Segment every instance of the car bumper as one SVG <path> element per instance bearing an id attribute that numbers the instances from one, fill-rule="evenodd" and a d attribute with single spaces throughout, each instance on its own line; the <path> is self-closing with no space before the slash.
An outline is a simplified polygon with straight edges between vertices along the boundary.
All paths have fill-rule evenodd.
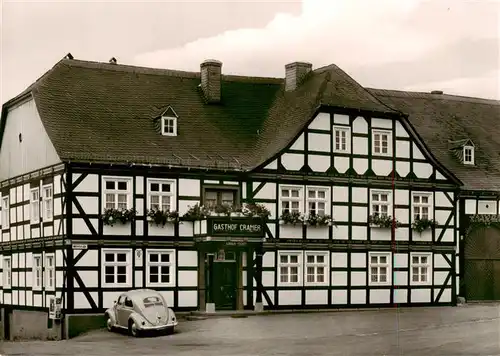
<path id="1" fill-rule="evenodd" d="M 167 324 L 161 325 L 138 325 L 138 329 L 140 330 L 147 331 L 161 331 L 171 329 L 172 329 L 179 324 L 178 323 L 176 320 L 175 322 Z"/>

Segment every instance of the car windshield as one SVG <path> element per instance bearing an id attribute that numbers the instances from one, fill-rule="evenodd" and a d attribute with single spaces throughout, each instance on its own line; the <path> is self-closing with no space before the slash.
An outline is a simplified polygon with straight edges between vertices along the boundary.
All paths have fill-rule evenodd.
<path id="1" fill-rule="evenodd" d="M 156 296 L 149 296 L 143 299 L 143 303 L 146 308 L 148 307 L 157 306 L 162 306 L 163 304 L 160 298 Z"/>

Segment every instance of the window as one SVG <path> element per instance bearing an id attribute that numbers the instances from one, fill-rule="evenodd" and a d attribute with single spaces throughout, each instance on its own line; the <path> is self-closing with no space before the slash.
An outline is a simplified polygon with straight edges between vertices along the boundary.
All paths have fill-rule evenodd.
<path id="1" fill-rule="evenodd" d="M 52 186 L 44 186 L 43 189 L 43 194 L 42 198 L 43 200 L 42 204 L 43 208 L 43 220 L 44 222 L 53 220 L 53 197 Z"/>
<path id="2" fill-rule="evenodd" d="M 149 285 L 156 286 L 166 286 L 174 284 L 174 260 L 175 256 L 174 251 L 170 250 L 166 251 L 165 250 L 161 251 L 147 251 L 147 281 Z"/>
<path id="3" fill-rule="evenodd" d="M 464 146 L 463 149 L 463 159 L 465 164 L 469 164 L 473 165 L 474 163 L 474 147 L 472 146 Z"/>
<path id="4" fill-rule="evenodd" d="M 411 280 L 412 284 L 430 284 L 431 261 L 432 255 L 429 253 L 411 253 Z"/>
<path id="5" fill-rule="evenodd" d="M 391 156 L 392 152 L 391 132 L 389 131 L 373 130 L 373 154 L 378 155 Z"/>
<path id="6" fill-rule="evenodd" d="M 45 257 L 45 288 L 48 290 L 53 290 L 54 288 L 55 282 L 54 284 L 55 278 L 55 261 L 54 254 L 46 254 Z"/>
<path id="7" fill-rule="evenodd" d="M 129 308 L 133 308 L 133 304 L 132 300 L 128 297 L 125 298 L 124 306 Z"/>
<path id="8" fill-rule="evenodd" d="M 348 127 L 344 127 L 334 126 L 333 131 L 334 134 L 333 139 L 334 139 L 333 146 L 333 150 L 336 152 L 346 152 L 346 153 L 350 152 L 350 128 Z"/>
<path id="9" fill-rule="evenodd" d="M 161 120 L 162 131 L 162 135 L 171 136 L 176 136 L 177 134 L 177 118 L 175 117 L 162 117 Z"/>
<path id="10" fill-rule="evenodd" d="M 307 284 L 328 284 L 327 276 L 328 278 L 327 259 L 327 254 L 319 252 L 306 252 L 306 280 L 305 278 Z"/>
<path id="11" fill-rule="evenodd" d="M 318 215 L 323 216 L 329 213 L 327 209 L 328 205 L 328 200 L 329 190 L 324 188 L 307 188 L 307 209 L 308 214 L 314 215 Z"/>
<path id="12" fill-rule="evenodd" d="M 3 288 L 6 289 L 10 289 L 11 287 L 12 275 L 11 271 L 12 273 L 11 257 L 4 257 L 3 262 Z"/>
<path id="13" fill-rule="evenodd" d="M 2 203 L 1 220 L 3 225 L 2 226 L 3 229 L 8 229 L 10 226 L 10 207 L 9 196 L 7 196 L 2 198 Z"/>
<path id="14" fill-rule="evenodd" d="M 149 194 L 148 199 L 149 197 L 149 209 L 155 210 L 170 211 L 175 210 L 175 185 L 174 181 L 162 180 L 148 180 Z"/>
<path id="15" fill-rule="evenodd" d="M 390 257 L 390 253 L 370 253 L 370 262 L 369 279 L 371 285 L 386 285 L 390 284 L 390 262 L 389 264 Z"/>
<path id="16" fill-rule="evenodd" d="M 131 183 L 129 179 L 122 179 L 104 178 L 104 199 L 105 209 L 113 209 L 124 210 L 129 208 L 130 196 L 130 189 Z"/>
<path id="17" fill-rule="evenodd" d="M 206 189 L 204 195 L 204 204 L 206 207 L 213 208 L 217 206 L 224 205 L 234 206 L 237 204 L 236 197 L 236 190 L 222 190 Z"/>
<path id="18" fill-rule="evenodd" d="M 413 193 L 413 220 L 426 219 L 430 219 L 432 218 L 431 214 L 432 210 L 431 205 L 431 194 L 419 193 Z"/>
<path id="19" fill-rule="evenodd" d="M 281 213 L 301 212 L 302 208 L 302 187 L 281 187 L 280 192 Z"/>
<path id="20" fill-rule="evenodd" d="M 372 199 L 371 204 L 372 214 L 375 215 L 386 216 L 390 215 L 389 211 L 390 211 L 391 202 L 390 201 L 391 196 L 391 192 L 375 191 L 370 194 Z"/>
<path id="21" fill-rule="evenodd" d="M 131 282 L 131 250 L 103 250 L 103 273 L 104 285 L 107 286 L 125 287 L 130 286 Z"/>
<path id="22" fill-rule="evenodd" d="M 30 214 L 31 222 L 32 224 L 37 223 L 39 222 L 40 218 L 40 203 L 39 188 L 35 188 L 30 190 Z"/>
<path id="23" fill-rule="evenodd" d="M 33 255 L 32 275 L 33 277 L 33 290 L 40 290 L 42 286 L 42 259 L 41 255 Z"/>
<path id="24" fill-rule="evenodd" d="M 279 261 L 280 283 L 283 284 L 300 284 L 300 258 L 302 254 L 299 252 L 282 252 L 279 256 L 280 260 Z"/>

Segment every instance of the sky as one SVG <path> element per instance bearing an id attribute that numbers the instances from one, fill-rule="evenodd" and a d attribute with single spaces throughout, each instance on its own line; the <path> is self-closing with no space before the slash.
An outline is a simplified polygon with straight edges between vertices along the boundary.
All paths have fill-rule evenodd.
<path id="1" fill-rule="evenodd" d="M 224 74 L 283 77 L 285 64 L 295 61 L 309 61 L 315 68 L 334 63 L 365 87 L 422 91 L 442 90 L 446 93 L 500 100 L 500 0 L 354 0 L 248 1 L 238 0 L 216 1 L 201 0 L 193 1 L 57 0 L 1 0 L 0 39 L 0 102 L 4 102 L 18 94 L 54 65 L 70 51 L 76 59 L 105 62 L 115 56 L 119 63 L 160 68 L 199 71 L 200 62 L 208 58 L 222 60 Z"/>

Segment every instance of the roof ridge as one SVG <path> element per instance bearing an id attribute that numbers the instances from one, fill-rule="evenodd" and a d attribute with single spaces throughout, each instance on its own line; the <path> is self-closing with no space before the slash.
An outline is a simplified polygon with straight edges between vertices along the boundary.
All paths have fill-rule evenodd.
<path id="1" fill-rule="evenodd" d="M 179 70 L 164 68 L 158 68 L 125 64 L 114 64 L 103 62 L 92 61 L 72 59 L 63 59 L 64 64 L 77 67 L 86 68 L 92 68 L 104 70 L 149 74 L 147 75 L 165 75 L 175 77 L 180 77 L 193 79 L 197 79 L 201 77 L 200 72 Z M 248 81 L 267 82 L 271 84 L 281 84 L 284 80 L 284 78 L 275 77 L 253 76 L 249 76 L 229 74 L 222 74 L 222 78 L 228 81 Z"/>
<path id="2" fill-rule="evenodd" d="M 495 105 L 500 105 L 500 99 L 493 99 L 452 94 L 442 93 L 444 94 L 433 94 L 429 92 L 419 91 L 409 91 L 393 89 L 373 88 L 367 88 L 366 89 L 371 92 L 376 92 L 376 96 L 406 97 L 410 96 L 436 100 L 448 99 L 460 101 L 464 101 L 474 103 L 479 103 Z"/>

